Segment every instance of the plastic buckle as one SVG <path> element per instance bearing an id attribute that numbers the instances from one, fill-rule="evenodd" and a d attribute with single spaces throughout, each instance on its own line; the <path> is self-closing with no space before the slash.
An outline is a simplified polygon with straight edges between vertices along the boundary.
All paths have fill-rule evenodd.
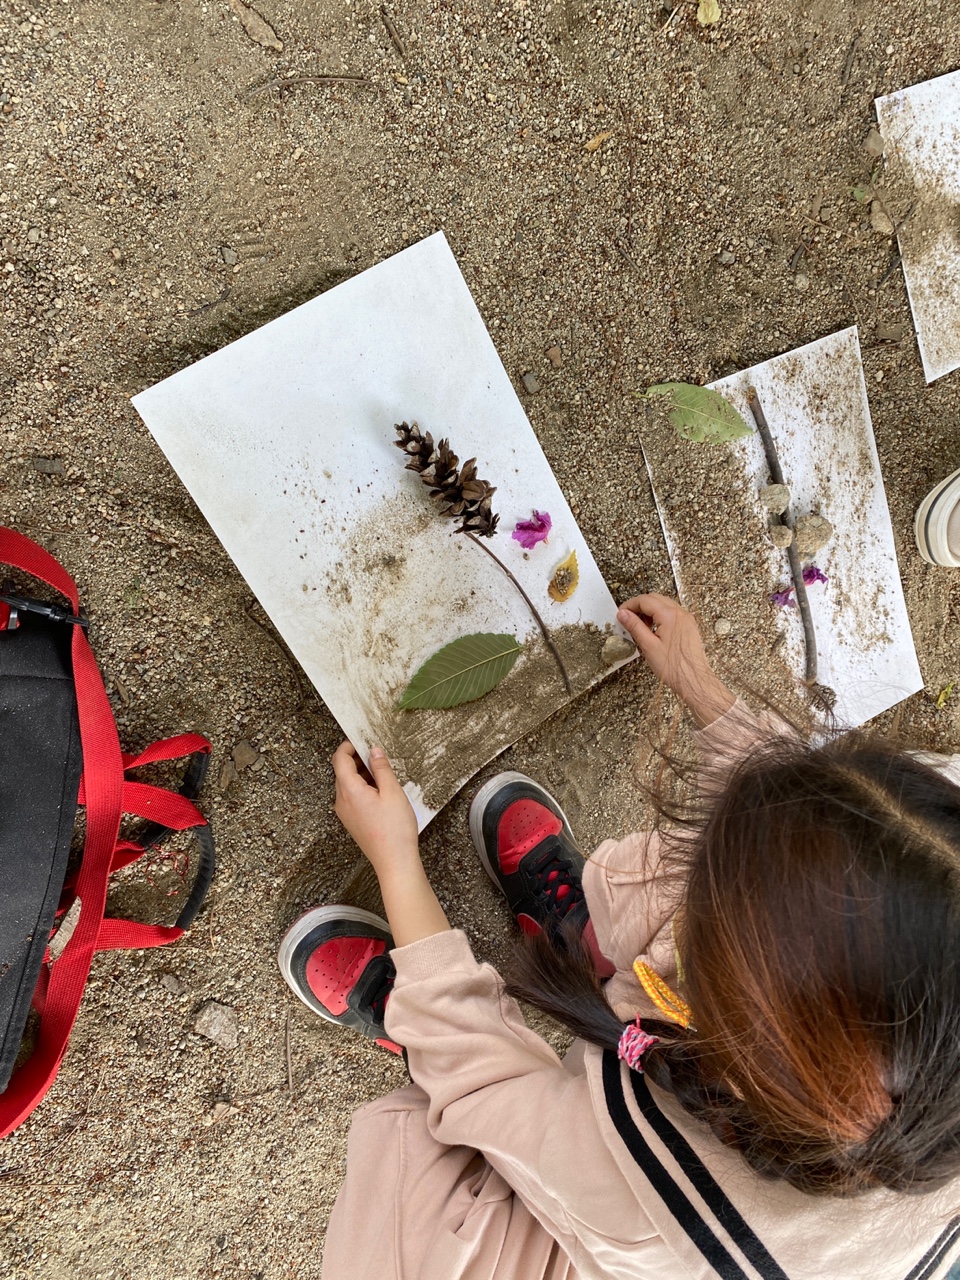
<path id="1" fill-rule="evenodd" d="M 9 581 L 4 581 L 0 590 L 0 602 L 8 607 L 8 616 L 3 630 L 16 630 L 20 624 L 19 613 L 30 613 L 38 615 L 51 621 L 75 625 L 87 630 L 90 620 L 80 615 L 72 615 L 65 606 L 48 603 L 16 594 L 11 590 L 14 584 Z"/>

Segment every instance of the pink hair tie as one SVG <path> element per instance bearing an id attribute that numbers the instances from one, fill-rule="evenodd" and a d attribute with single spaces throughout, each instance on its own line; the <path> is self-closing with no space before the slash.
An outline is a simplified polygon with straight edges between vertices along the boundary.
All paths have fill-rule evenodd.
<path id="1" fill-rule="evenodd" d="M 642 1029 L 638 1015 L 635 1022 L 626 1026 L 620 1038 L 617 1053 L 619 1059 L 625 1061 L 632 1070 L 642 1072 L 642 1057 L 646 1051 L 659 1042 L 659 1037 L 651 1035 Z"/>

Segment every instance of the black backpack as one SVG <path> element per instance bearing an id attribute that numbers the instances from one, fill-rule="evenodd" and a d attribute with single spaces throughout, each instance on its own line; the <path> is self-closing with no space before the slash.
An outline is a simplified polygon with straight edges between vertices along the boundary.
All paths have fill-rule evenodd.
<path id="1" fill-rule="evenodd" d="M 56 1077 L 79 1007 L 95 951 L 159 946 L 182 937 L 200 909 L 216 866 L 210 827 L 192 801 L 199 792 L 209 763 L 210 742 L 190 733 L 152 744 L 134 757 L 122 754 L 112 711 L 90 644 L 74 581 L 48 552 L 19 533 L 0 527 L 0 561 L 45 582 L 68 601 L 69 607 L 19 594 L 10 580 L 0 584 L 0 977 L 0 1138 L 28 1117 Z M 172 928 L 104 917 L 109 874 L 141 857 L 175 832 L 190 829 L 196 836 L 200 855 L 192 888 Z M 126 775 L 143 764 L 190 757 L 180 793 L 133 780 Z M 86 807 L 86 832 L 79 864 L 71 870 L 70 853 L 78 802 Z M 31 1006 L 40 1014 L 33 1053 L 14 1070 Z M 123 812 L 146 820 L 135 841 L 118 838 Z"/>

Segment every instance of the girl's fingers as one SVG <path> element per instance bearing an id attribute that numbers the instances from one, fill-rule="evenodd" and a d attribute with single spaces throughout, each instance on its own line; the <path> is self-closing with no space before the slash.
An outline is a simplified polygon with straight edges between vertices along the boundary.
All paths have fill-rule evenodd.
<path id="1" fill-rule="evenodd" d="M 399 786 L 395 773 L 385 752 L 378 746 L 371 747 L 369 766 L 375 785 L 381 790 L 386 786 Z"/>
<path id="2" fill-rule="evenodd" d="M 349 741 L 344 741 L 333 755 L 332 762 L 337 783 L 339 787 L 348 788 L 360 780 L 358 766 L 360 762 L 356 750 Z"/>

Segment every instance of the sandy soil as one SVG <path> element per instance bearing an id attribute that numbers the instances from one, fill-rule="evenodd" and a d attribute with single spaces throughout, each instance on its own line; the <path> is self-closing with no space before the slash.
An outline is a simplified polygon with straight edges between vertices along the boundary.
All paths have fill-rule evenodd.
<path id="1" fill-rule="evenodd" d="M 189 727 L 209 734 L 217 756 L 206 801 L 219 838 L 223 872 L 191 936 L 169 951 L 98 959 L 65 1066 L 44 1105 L 0 1150 L 0 1274 L 7 1280 L 160 1280 L 237 1275 L 318 1278 L 324 1226 L 341 1177 L 350 1110 L 403 1081 L 396 1061 L 316 1020 L 286 994 L 273 959 L 284 926 L 307 904 L 367 892 L 332 812 L 328 760 L 339 730 L 288 662 L 247 589 L 129 405 L 129 395 L 440 227 L 447 235 L 552 464 L 615 595 L 671 585 L 637 443 L 643 415 L 631 390 L 667 379 L 707 381 L 857 321 L 906 590 L 927 689 L 889 717 L 931 748 L 958 749 L 960 691 L 937 711 L 936 696 L 959 675 L 960 574 L 925 566 L 912 547 L 911 514 L 929 486 L 958 465 L 958 374 L 924 387 L 894 244 L 852 195 L 877 166 L 865 147 L 874 96 L 957 67 L 960 37 L 948 0 L 778 0 L 732 7 L 714 30 L 698 28 L 691 4 L 422 2 L 393 8 L 407 54 L 401 57 L 369 0 L 260 0 L 283 49 L 265 49 L 247 36 L 226 0 L 38 0 L 34 6 L 0 0 L 0 300 L 0 501 L 3 518 L 48 545 L 77 575 L 94 620 L 93 637 L 128 746 Z M 587 846 L 638 822 L 634 774 L 653 684 L 635 665 L 556 716 L 494 766 L 527 770 L 555 789 Z M 423 848 L 443 902 L 486 959 L 503 957 L 509 924 L 468 847 L 464 793 L 430 827 Z M 240 1044 L 226 1053 L 192 1030 L 199 1006 L 211 997 L 237 1009 Z M 171 901 L 129 873 L 114 894 L 115 909 L 175 914 Z M 706 627 L 717 659 L 742 680 L 764 681 L 733 627 L 723 640 Z M 363 76 L 368 83 L 275 82 L 319 74 Z M 721 612 L 736 623 L 740 582 L 728 582 Z M 260 754 L 242 770 L 228 763 L 244 739 Z M 294 1089 L 288 1090 L 284 1040 L 289 1013 Z M 529 395 L 521 376 L 532 371 L 541 389 Z"/>

